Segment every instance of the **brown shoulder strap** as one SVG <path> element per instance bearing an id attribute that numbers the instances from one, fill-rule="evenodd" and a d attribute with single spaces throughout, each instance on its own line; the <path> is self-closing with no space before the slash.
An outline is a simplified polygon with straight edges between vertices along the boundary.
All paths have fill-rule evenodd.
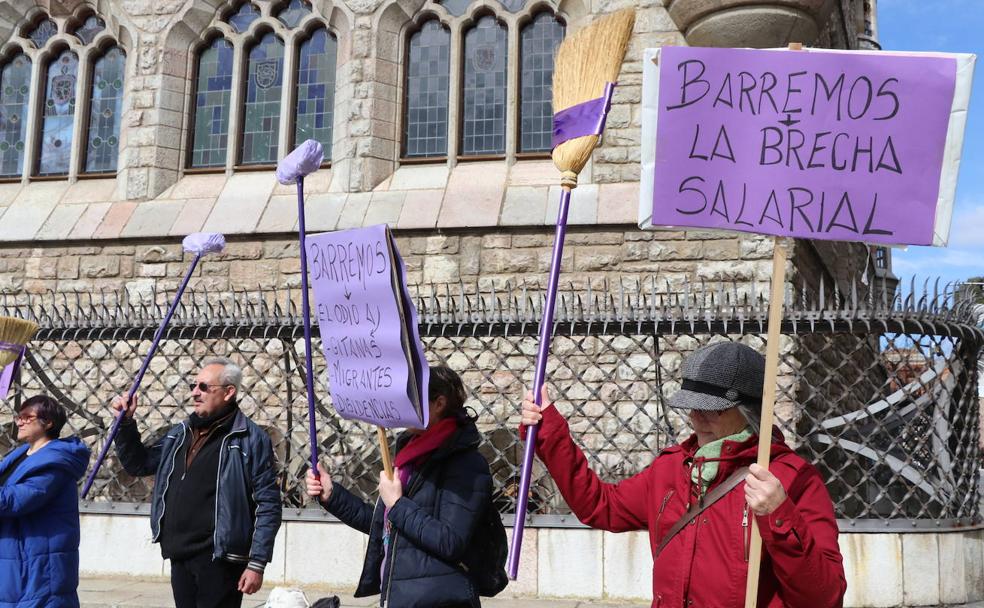
<path id="1" fill-rule="evenodd" d="M 749 471 L 749 467 L 745 466 L 737 470 L 723 482 L 714 488 L 704 496 L 703 500 L 695 504 L 677 521 L 673 525 L 661 541 L 654 554 L 654 561 L 674 536 L 701 513 L 726 495 L 744 480 Z"/>

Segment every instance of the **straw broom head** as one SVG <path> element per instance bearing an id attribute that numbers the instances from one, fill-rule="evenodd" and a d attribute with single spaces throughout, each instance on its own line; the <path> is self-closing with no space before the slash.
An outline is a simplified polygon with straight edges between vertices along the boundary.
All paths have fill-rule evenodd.
<path id="1" fill-rule="evenodd" d="M 617 80 L 634 24 L 635 10 L 628 7 L 598 20 L 568 38 L 560 45 L 555 60 L 553 82 L 553 110 L 555 114 L 578 104 L 598 98 L 603 94 L 606 83 Z M 553 150 L 552 155 L 555 165 L 562 173 L 562 185 L 574 188 L 577 184 L 577 174 L 583 169 L 599 140 L 598 136 L 591 135 L 576 138 L 565 142 Z"/>
<path id="2" fill-rule="evenodd" d="M 6 317 L 0 316 L 0 342 L 23 346 L 27 344 L 39 329 L 38 325 L 32 321 L 10 317 Z M 19 353 L 6 350 L 0 350 L 0 368 L 4 367 L 14 361 L 17 357 Z"/>

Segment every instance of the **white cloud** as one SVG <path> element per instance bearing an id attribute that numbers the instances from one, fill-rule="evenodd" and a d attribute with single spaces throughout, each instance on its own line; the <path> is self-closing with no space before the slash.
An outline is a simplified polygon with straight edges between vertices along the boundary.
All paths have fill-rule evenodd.
<path id="1" fill-rule="evenodd" d="M 979 205 L 965 205 L 961 208 L 956 209 L 951 226 L 951 232 L 949 246 L 957 249 L 968 248 L 984 247 L 984 204 Z"/>
<path id="2" fill-rule="evenodd" d="M 939 273 L 964 268 L 968 269 L 977 268 L 984 272 L 984 251 L 979 251 L 956 249 L 936 249 L 924 252 L 916 252 L 911 249 L 907 251 L 896 251 L 893 257 L 893 269 L 896 274 L 916 274 Z"/>
<path id="3" fill-rule="evenodd" d="M 973 276 L 984 275 L 984 204 L 965 204 L 958 204 L 954 212 L 948 248 L 911 247 L 906 250 L 894 250 L 892 260 L 893 272 L 899 277 L 907 277 L 912 275 L 927 276 L 939 276 L 947 280 L 961 280 Z"/>

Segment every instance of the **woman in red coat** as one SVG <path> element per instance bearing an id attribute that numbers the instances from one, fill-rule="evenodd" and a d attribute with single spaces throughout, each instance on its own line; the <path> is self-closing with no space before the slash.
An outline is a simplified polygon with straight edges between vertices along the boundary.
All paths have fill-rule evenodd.
<path id="1" fill-rule="evenodd" d="M 536 407 L 529 393 L 523 405 L 523 426 L 540 424 L 535 452 L 545 464 L 574 514 L 589 527 L 615 532 L 648 530 L 654 557 L 652 607 L 741 608 L 744 604 L 752 516 L 756 519 L 764 543 L 757 605 L 762 608 L 833 608 L 842 606 L 846 585 L 832 502 L 818 471 L 794 453 L 774 430 L 769 470 L 755 465 L 758 422 L 764 373 L 764 358 L 743 344 L 724 342 L 699 349 L 683 362 L 683 388 L 669 400 L 672 407 L 688 411 L 695 433 L 683 443 L 663 450 L 647 469 L 617 484 L 603 483 L 589 467 L 585 456 L 572 440 L 566 421 L 543 395 L 544 407 Z M 667 534 L 692 506 L 705 503 L 709 505 L 668 539 Z M 711 504 L 716 488 L 734 476 L 736 487 Z M 734 473 L 746 465 L 751 467 L 748 474 Z"/>

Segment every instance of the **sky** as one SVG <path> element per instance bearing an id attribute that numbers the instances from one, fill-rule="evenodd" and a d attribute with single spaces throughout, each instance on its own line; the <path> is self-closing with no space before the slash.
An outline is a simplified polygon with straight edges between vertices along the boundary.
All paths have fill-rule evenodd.
<path id="1" fill-rule="evenodd" d="M 978 56 L 958 180 L 949 244 L 948 248 L 916 247 L 893 251 L 893 272 L 907 283 L 914 274 L 921 284 L 925 277 L 941 277 L 941 282 L 959 280 L 984 275 L 984 67 L 984 2 L 976 0 L 879 0 L 877 4 L 877 23 L 879 40 L 883 50 L 967 52 Z"/>

